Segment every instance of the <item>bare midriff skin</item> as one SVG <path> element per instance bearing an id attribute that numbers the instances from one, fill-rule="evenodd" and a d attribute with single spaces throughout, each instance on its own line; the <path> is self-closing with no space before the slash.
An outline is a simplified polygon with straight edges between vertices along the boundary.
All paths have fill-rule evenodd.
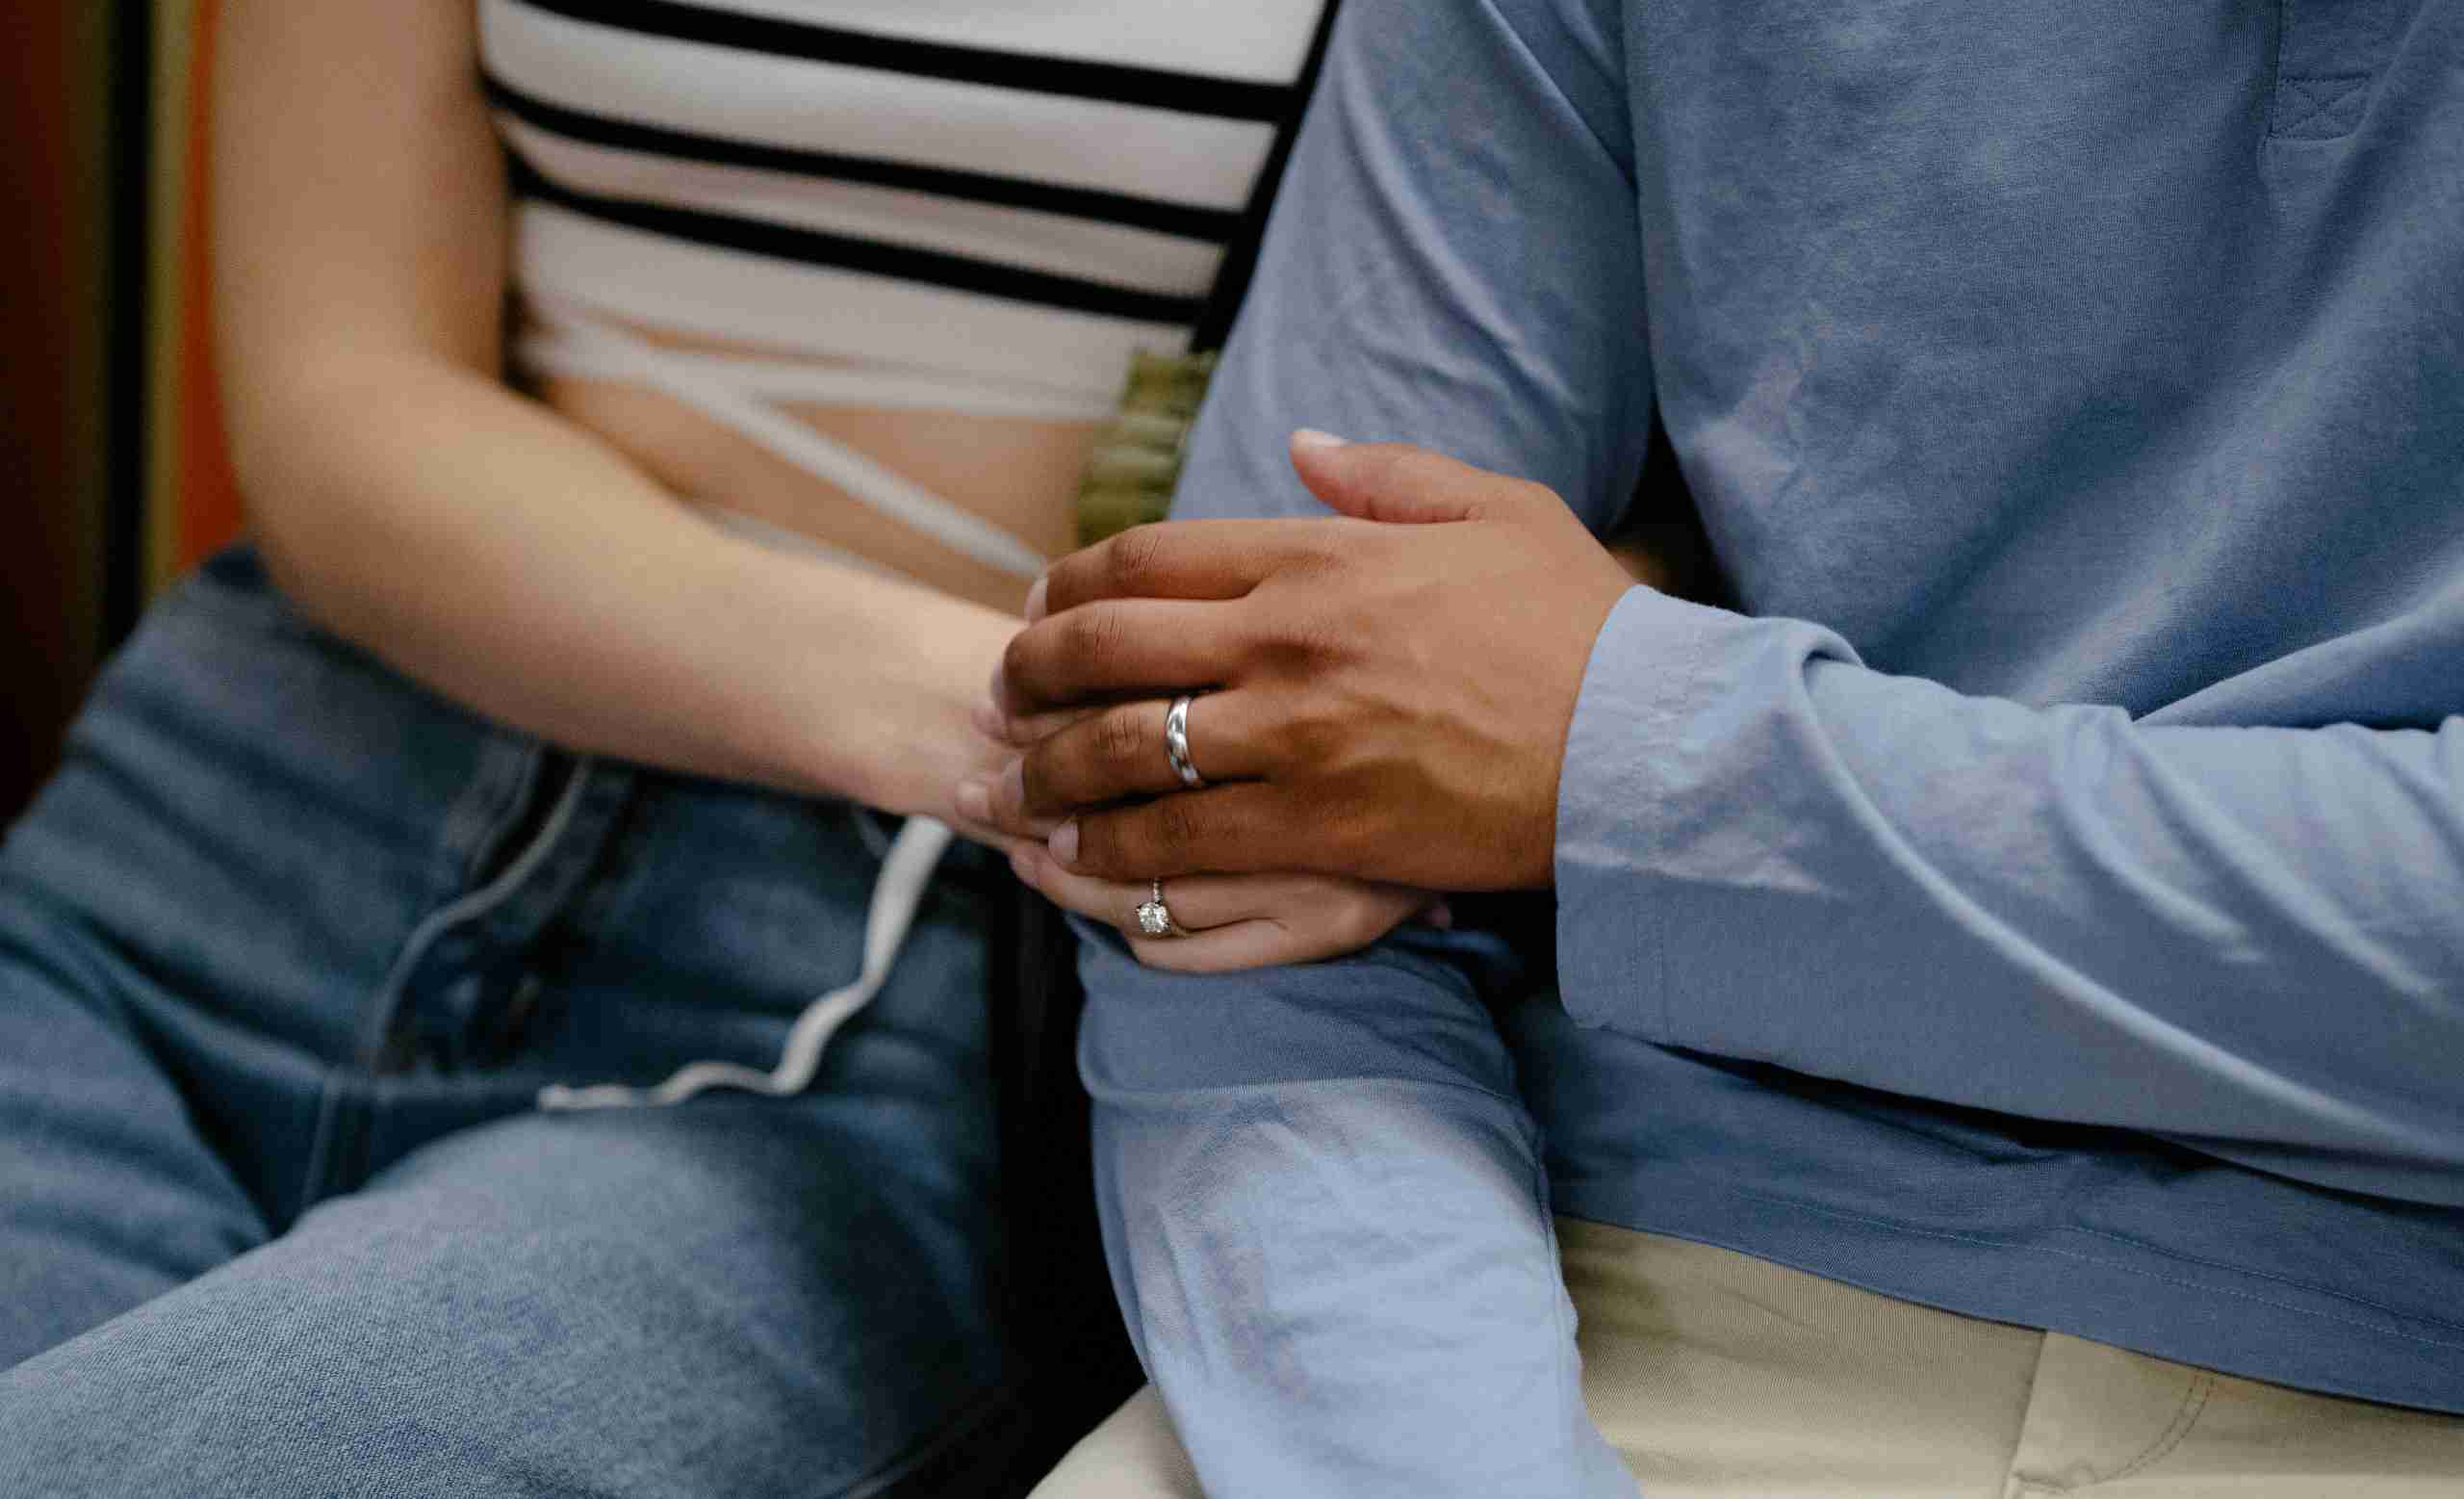
<path id="1" fill-rule="evenodd" d="M 679 498 L 699 508 L 732 512 L 858 556 L 937 589 L 1013 614 L 1019 609 L 1030 582 L 971 559 L 794 465 L 769 449 L 663 394 L 617 382 L 558 377 L 536 383 L 536 394 L 551 406 L 609 443 Z M 787 404 L 779 410 L 1004 530 L 1050 558 L 1074 549 L 1074 495 L 1100 424 L 949 412 Z"/>
<path id="2" fill-rule="evenodd" d="M 686 503 L 704 509 L 732 512 L 863 557 L 917 582 L 1005 612 L 1017 612 L 1029 582 L 964 556 L 782 458 L 762 445 L 657 392 L 610 381 L 560 378 L 536 382 L 535 393 L 552 407 L 603 438 Z M 785 404 L 777 408 L 1056 558 L 1074 549 L 1076 486 L 1102 425 L 946 412 Z M 1625 537 L 1610 550 L 1637 582 L 1682 592 L 1681 548 L 1655 535 Z"/>

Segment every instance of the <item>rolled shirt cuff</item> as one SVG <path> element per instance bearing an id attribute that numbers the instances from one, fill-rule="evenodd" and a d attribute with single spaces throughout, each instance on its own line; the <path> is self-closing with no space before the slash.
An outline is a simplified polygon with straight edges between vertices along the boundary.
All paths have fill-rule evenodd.
<path id="1" fill-rule="evenodd" d="M 1753 1018 L 1730 1015 L 1732 995 L 1713 1006 L 1685 1003 L 1670 981 L 1669 893 L 1681 883 L 1699 892 L 1687 907 L 1699 916 L 1703 886 L 1785 884 L 1790 861 L 1774 840 L 1787 836 L 1789 788 L 1777 772 L 1809 659 L 1855 660 L 1854 653 L 1832 633 L 1801 621 L 1755 618 L 1681 601 L 1638 585 L 1614 607 L 1593 646 L 1561 763 L 1554 848 L 1556 957 L 1562 1000 L 1574 1019 L 1659 1044 L 1704 1047 L 1738 1042 Z M 1734 931 L 1728 940 L 1751 942 L 1754 934 Z"/>

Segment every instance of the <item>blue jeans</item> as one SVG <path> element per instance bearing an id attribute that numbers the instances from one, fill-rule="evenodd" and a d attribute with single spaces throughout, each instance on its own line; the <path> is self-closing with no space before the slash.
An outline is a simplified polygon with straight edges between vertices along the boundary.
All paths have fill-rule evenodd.
<path id="1" fill-rule="evenodd" d="M 75 726 L 64 766 L 0 850 L 0 1494 L 889 1494 L 989 1491 L 1021 1435 L 1013 1362 L 990 1312 L 996 1238 L 982 937 L 993 866 L 971 849 L 952 853 L 881 996 L 835 1037 L 813 1087 L 790 1100 L 713 1094 L 678 1107 L 543 1115 L 532 1103 L 543 1083 L 650 1082 L 705 1056 L 768 1067 L 800 1006 L 856 973 L 879 836 L 852 809 L 569 758 L 431 696 L 292 613 L 246 551 L 225 554 L 151 614 Z"/>

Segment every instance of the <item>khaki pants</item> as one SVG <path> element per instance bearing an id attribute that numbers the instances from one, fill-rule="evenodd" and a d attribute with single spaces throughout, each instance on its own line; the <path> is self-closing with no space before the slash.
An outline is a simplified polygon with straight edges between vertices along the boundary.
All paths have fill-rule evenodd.
<path id="1" fill-rule="evenodd" d="M 1566 1279 L 1578 1312 L 1588 1409 L 1653 1499 L 2015 1499 L 2079 1492 L 2118 1499 L 2464 1499 L 2464 1419 L 2309 1394 L 2148 1357 L 2084 1340 L 1960 1316 L 1880 1296 L 1731 1252 L 1573 1220 L 1558 1222 Z M 1194 1499 L 1201 1490 L 1151 1388 L 1089 1435 L 1040 1487 L 1033 1499 Z"/>

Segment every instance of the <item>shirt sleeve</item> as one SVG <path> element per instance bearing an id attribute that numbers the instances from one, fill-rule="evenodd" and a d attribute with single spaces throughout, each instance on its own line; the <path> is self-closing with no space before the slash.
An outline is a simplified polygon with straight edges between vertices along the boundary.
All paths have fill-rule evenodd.
<path id="1" fill-rule="evenodd" d="M 2433 1203 L 2464 1202 L 2464 728 L 2194 726 L 2091 705 L 2035 709 L 1873 671 L 1834 633 L 1797 620 L 1746 618 L 1635 589 L 1618 605 L 1595 644 L 1563 764 L 1555 854 L 1560 989 L 1577 1019 L 1665 1045 L 1760 1061 L 1873 1088 L 2042 1118 L 2132 1127 L 2314 1184 Z"/>
<path id="2" fill-rule="evenodd" d="M 1088 933 L 1080 1067 L 1095 1101 L 1096 1189 L 1114 1278 L 1133 1337 L 1212 1493 L 1632 1495 L 1634 1483 L 1584 1414 L 1537 1141 L 1481 996 L 1488 938 L 1417 930 L 1338 962 L 1232 975 L 1188 976 L 1141 968 L 1105 933 Z M 1650 433 L 1637 238 L 1614 6 L 1475 0 L 1347 0 L 1241 316 L 1192 439 L 1174 512 L 1181 517 L 1321 513 L 1289 469 L 1287 435 L 1306 425 L 1363 440 L 1406 440 L 1552 484 L 1604 526 L 1631 488 Z"/>
<path id="3" fill-rule="evenodd" d="M 1652 406 L 1641 251 L 1617 4 L 1573 0 L 1348 0 L 1262 248 L 1258 270 L 1192 440 L 1173 512 L 1177 518 L 1324 513 L 1290 470 L 1286 443 L 1292 429 L 1312 426 L 1356 441 L 1410 441 L 1473 464 L 1550 485 L 1599 532 L 1614 521 L 1630 496 L 1650 440 Z"/>
<path id="4" fill-rule="evenodd" d="M 1476 932 L 1414 931 L 1337 962 L 1225 976 L 1181 975 L 1139 967 L 1112 933 L 1083 929 L 1081 970 L 1090 995 L 1080 1034 L 1080 1070 L 1093 1101 L 1093 1179 L 1110 1269 L 1128 1331 L 1210 1494 L 1336 1494 L 1421 1499 L 1518 1494 L 1633 1499 L 1635 1485 L 1584 1409 L 1571 1304 L 1562 1285 L 1538 1138 L 1480 995 L 1512 973 L 1501 943 Z"/>

